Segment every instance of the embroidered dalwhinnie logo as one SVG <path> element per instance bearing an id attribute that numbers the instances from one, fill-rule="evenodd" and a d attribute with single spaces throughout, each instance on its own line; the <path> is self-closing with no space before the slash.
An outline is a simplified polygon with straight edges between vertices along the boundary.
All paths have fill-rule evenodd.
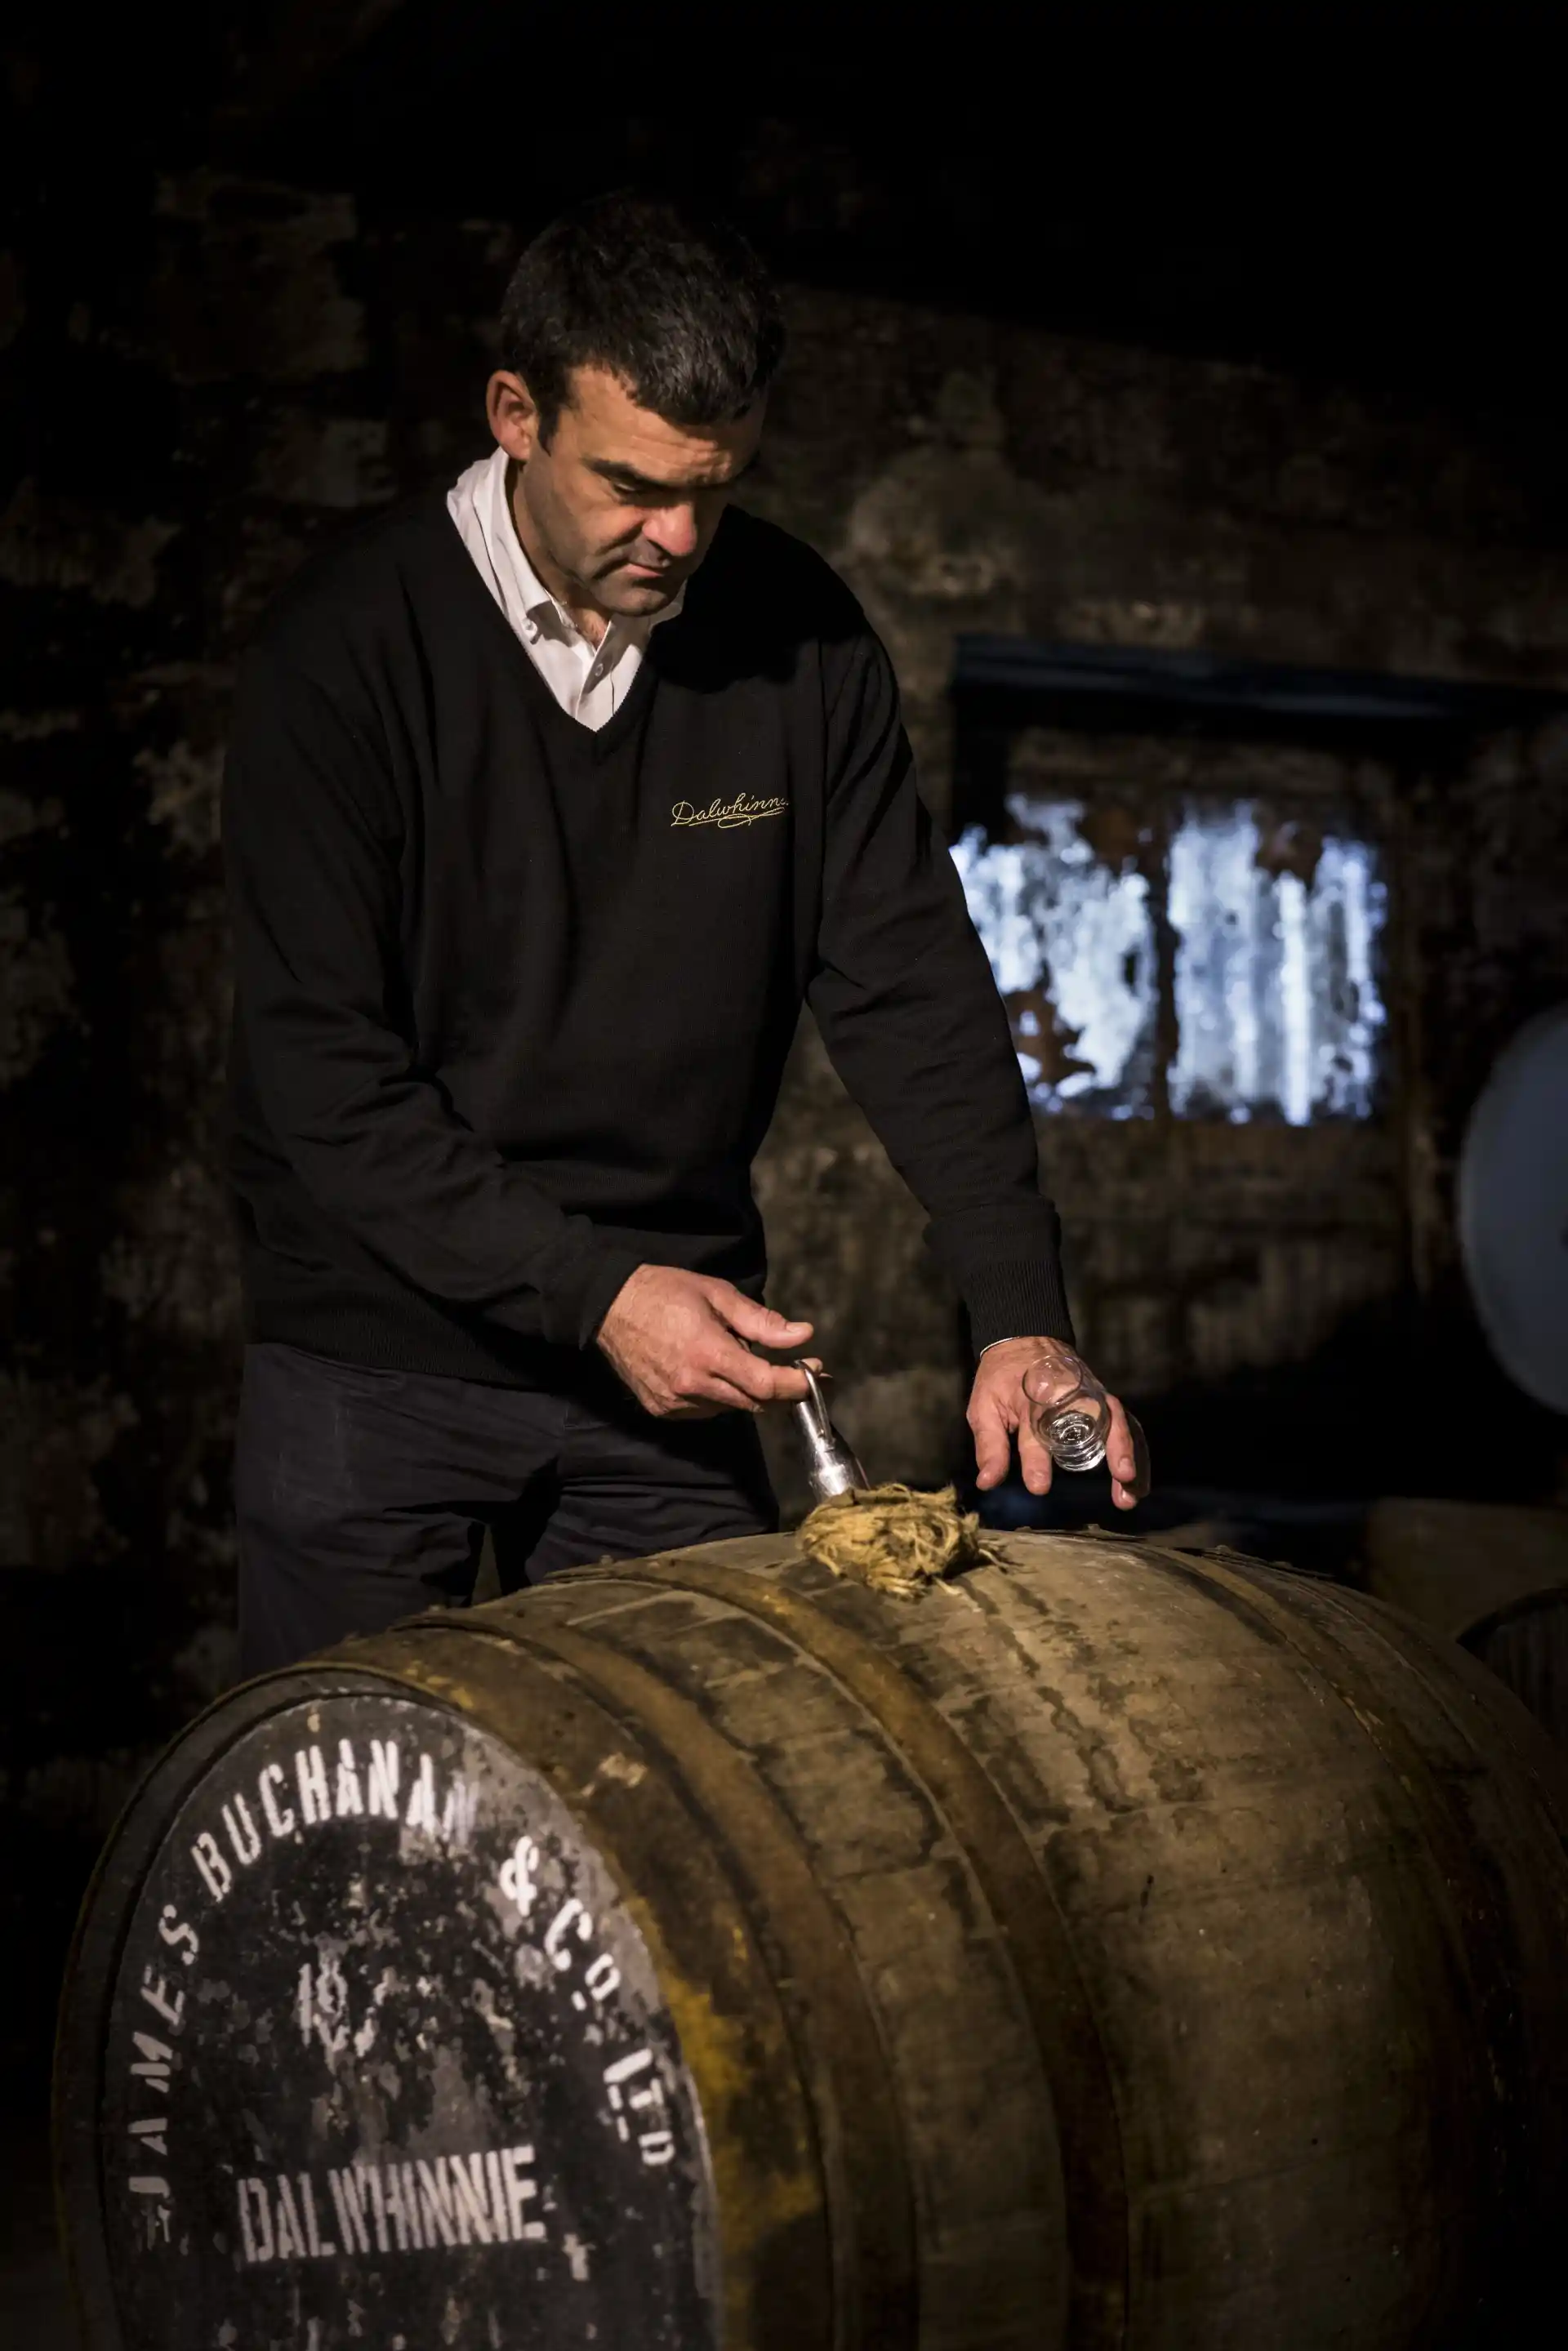
<path id="1" fill-rule="evenodd" d="M 782 815 L 789 805 L 784 797 L 758 798 L 742 792 L 727 802 L 716 797 L 703 809 L 682 799 L 673 805 L 670 822 L 674 829 L 711 825 L 722 830 L 747 826 L 761 820 Z"/>

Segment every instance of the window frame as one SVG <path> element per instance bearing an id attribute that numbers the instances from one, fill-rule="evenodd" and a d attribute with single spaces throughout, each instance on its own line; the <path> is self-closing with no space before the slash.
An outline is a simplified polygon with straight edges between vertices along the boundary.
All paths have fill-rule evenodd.
<path id="1" fill-rule="evenodd" d="M 1375 762 L 1390 779 L 1386 829 L 1364 835 L 1378 853 L 1388 902 L 1382 946 L 1385 982 L 1385 1071 L 1371 1123 L 1401 1095 L 1402 1027 L 1396 998 L 1406 956 L 1401 872 L 1405 827 L 1402 815 L 1426 779 L 1462 767 L 1476 736 L 1507 727 L 1535 726 L 1568 709 L 1568 697 L 1537 689 L 1263 663 L 1185 650 L 1050 643 L 993 635 L 959 634 L 952 679 L 953 756 L 948 840 L 977 825 L 995 841 L 1012 830 L 1006 799 L 1016 789 L 1015 749 L 1029 732 L 1142 737 L 1170 751 L 1184 741 L 1197 752 L 1227 745 L 1319 751 L 1343 761 Z M 1163 912 L 1157 927 L 1156 1030 L 1149 1115 L 1163 1125 L 1173 1120 L 1168 1080 L 1176 1048 L 1172 937 Z M 1169 826 L 1157 844 L 1162 909 L 1168 881 Z M 1308 1124 L 1338 1124 L 1332 1113 Z"/>

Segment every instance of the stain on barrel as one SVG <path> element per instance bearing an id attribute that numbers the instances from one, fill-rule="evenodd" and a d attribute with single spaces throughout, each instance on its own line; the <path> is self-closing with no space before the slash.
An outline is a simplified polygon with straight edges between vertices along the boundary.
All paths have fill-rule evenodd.
<path id="1" fill-rule="evenodd" d="M 834 1580 L 779 1536 L 610 1564 L 482 1608 L 425 1617 L 234 1693 L 170 1750 L 121 1821 L 84 1910 L 63 2014 L 56 2105 L 60 2188 L 90 2351 L 166 2351 L 170 2342 L 309 2351 L 613 2346 L 616 2351 L 1110 2351 L 1464 2348 L 1513 2325 L 1544 2281 L 1568 2150 L 1568 1795 L 1561 1756 L 1490 1676 L 1366 1598 L 1260 1566 L 1100 1538 L 1015 1536 L 990 1564 L 905 1604 Z"/>

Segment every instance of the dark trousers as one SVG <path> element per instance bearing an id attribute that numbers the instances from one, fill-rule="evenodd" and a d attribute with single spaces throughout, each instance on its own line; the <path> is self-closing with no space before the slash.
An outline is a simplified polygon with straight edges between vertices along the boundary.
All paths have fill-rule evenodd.
<path id="1" fill-rule="evenodd" d="M 375 1631 L 425 1607 L 469 1603 L 487 1529 L 503 1591 L 514 1590 L 566 1566 L 776 1529 L 779 1518 L 754 1421 L 736 1411 L 709 1419 L 660 1422 L 643 1411 L 607 1370 L 591 1363 L 572 1395 L 506 1388 L 452 1377 L 360 1368 L 271 1342 L 246 1348 L 236 1447 L 241 1671 L 246 1677 L 295 1660 L 350 1635 Z"/>

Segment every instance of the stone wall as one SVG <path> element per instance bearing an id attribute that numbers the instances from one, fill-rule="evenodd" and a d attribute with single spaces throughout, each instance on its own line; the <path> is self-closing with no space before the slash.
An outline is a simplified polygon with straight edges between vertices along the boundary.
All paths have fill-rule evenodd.
<path id="1" fill-rule="evenodd" d="M 1296 664 L 1557 686 L 1568 682 L 1568 562 L 1561 547 L 1539 543 L 1527 463 L 1451 423 L 1248 367 L 1177 359 L 850 297 L 802 296 L 756 503 L 818 544 L 852 580 L 894 653 L 928 798 L 946 812 L 952 777 L 949 681 L 959 632 L 1208 652 Z M 1396 1084 L 1376 1126 L 1280 1127 L 1053 1120 L 1040 1137 L 1048 1186 L 1063 1207 L 1079 1335 L 1102 1367 L 1172 1434 L 1178 1474 L 1218 1485 L 1324 1482 L 1348 1491 L 1486 1472 L 1448 1448 L 1444 1403 L 1427 1393 L 1421 1331 L 1439 1330 L 1453 1376 L 1489 1379 L 1458 1284 L 1452 1178 L 1465 1111 L 1514 1025 L 1568 985 L 1568 819 L 1562 787 L 1568 733 L 1555 726 L 1530 740 L 1500 737 L 1410 773 L 1354 779 L 1385 807 L 1395 904 L 1390 986 Z M 918 1216 L 808 1036 L 758 1175 L 792 1311 L 822 1312 L 845 1422 L 870 1462 L 920 1477 L 942 1474 L 962 1440 L 952 1307 L 917 1248 Z M 1059 740 L 1040 756 L 1061 779 L 1181 765 L 1160 745 Z M 1301 768 L 1301 755 L 1274 744 L 1247 753 L 1258 789 Z M 1539 1458 L 1503 1475 L 1549 1477 L 1553 1438 L 1535 1427 Z"/>
<path id="2" fill-rule="evenodd" d="M 1 333 L 26 461 L 0 491 L 0 632 L 15 654 L 0 706 L 0 1072 L 8 1357 L 0 1411 L 0 1612 L 6 1785 L 23 1841 L 6 1883 L 57 1929 L 92 1846 L 140 1763 L 232 1670 L 232 1558 L 226 1479 L 239 1340 L 218 1145 L 225 980 L 215 797 L 233 660 L 256 615 L 311 547 L 389 496 L 449 477 L 486 444 L 478 402 L 510 235 L 493 224 L 361 226 L 348 198 L 197 173 L 160 183 L 154 204 L 104 222 L 89 260 L 37 245 L 0 257 Z M 952 776 L 947 685 L 956 632 L 969 629 L 1568 685 L 1568 554 L 1535 540 L 1528 468 L 1438 415 L 1379 410 L 1333 388 L 841 295 L 794 293 L 792 352 L 753 503 L 815 542 L 852 580 L 894 653 L 929 798 L 945 810 Z M 1379 1131 L 1052 1126 L 1044 1150 L 1069 1221 L 1083 1335 L 1134 1395 L 1201 1397 L 1291 1365 L 1306 1379 L 1375 1323 L 1385 1350 L 1410 1296 L 1452 1294 L 1451 1165 L 1465 1106 L 1512 1026 L 1568 987 L 1562 737 L 1493 740 L 1459 773 L 1413 778 L 1402 807 L 1401 1104 Z M 779 1301 L 817 1316 L 848 1426 L 876 1471 L 929 1479 L 951 1466 L 963 1388 L 956 1305 L 921 1253 L 919 1217 L 808 1034 L 760 1169 Z"/>

